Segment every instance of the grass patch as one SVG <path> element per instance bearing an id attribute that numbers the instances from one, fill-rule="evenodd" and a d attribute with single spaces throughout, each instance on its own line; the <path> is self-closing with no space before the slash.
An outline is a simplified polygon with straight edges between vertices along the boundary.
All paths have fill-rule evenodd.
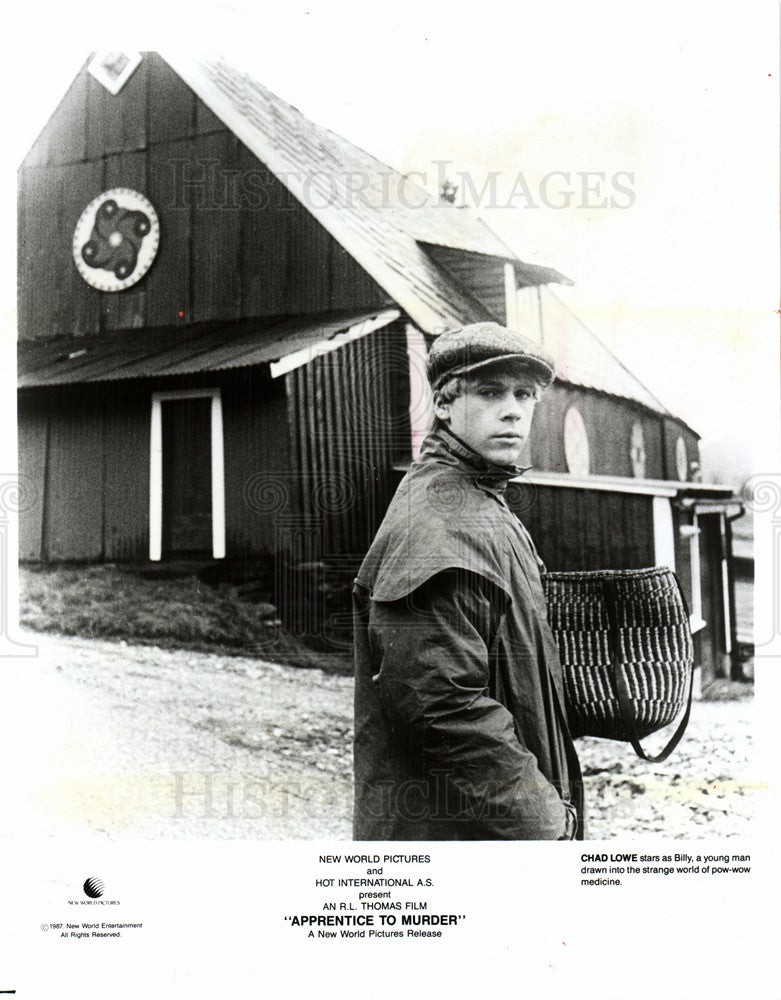
<path id="1" fill-rule="evenodd" d="M 212 588 L 194 575 L 171 579 L 147 579 L 129 569 L 109 564 L 86 566 L 20 566 L 20 623 L 31 630 L 72 636 L 123 639 L 137 643 L 250 656 L 298 666 L 315 667 L 334 673 L 351 674 L 351 651 L 321 651 L 310 648 L 298 638 L 283 631 L 269 606 L 239 599 L 236 587 L 224 583 Z"/>

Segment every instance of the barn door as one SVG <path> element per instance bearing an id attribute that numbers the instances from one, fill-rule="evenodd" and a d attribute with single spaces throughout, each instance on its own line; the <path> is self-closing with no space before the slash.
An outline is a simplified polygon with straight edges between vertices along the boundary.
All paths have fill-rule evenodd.
<path id="1" fill-rule="evenodd" d="M 210 419 L 211 401 L 206 398 L 167 400 L 162 403 L 162 558 L 210 557 L 212 548 L 212 524 Z"/>
<path id="2" fill-rule="evenodd" d="M 222 558 L 225 552 L 223 453 L 221 403 L 219 389 L 188 392 L 155 393 L 152 399 L 150 491 L 150 559 L 205 558 Z"/>

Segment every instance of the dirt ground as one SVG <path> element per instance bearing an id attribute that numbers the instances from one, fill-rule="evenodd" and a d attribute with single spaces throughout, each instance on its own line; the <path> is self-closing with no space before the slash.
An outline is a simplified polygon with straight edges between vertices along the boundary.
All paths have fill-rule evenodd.
<path id="1" fill-rule="evenodd" d="M 24 754 L 33 762 L 33 776 L 6 783 L 5 792 L 26 814 L 25 829 L 51 834 L 91 832 L 109 838 L 256 839 L 345 839 L 350 837 L 352 680 L 348 678 L 241 657 L 172 650 L 101 640 L 28 634 L 26 641 L 38 644 L 39 656 L 19 661 L 6 675 L 21 703 L 39 705 L 34 719 L 13 711 L 4 730 L 5 754 Z M 629 746 L 600 740 L 578 741 L 587 786 L 588 840 L 654 835 L 667 838 L 735 837 L 747 834 L 763 790 L 752 765 L 752 700 L 696 702 L 685 739 L 668 761 L 658 766 L 637 759 Z"/>

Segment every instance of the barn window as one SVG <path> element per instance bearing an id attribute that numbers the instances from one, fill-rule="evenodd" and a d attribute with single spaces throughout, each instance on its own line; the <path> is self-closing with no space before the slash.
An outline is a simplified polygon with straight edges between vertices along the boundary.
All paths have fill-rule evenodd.
<path id="1" fill-rule="evenodd" d="M 141 54 L 137 52 L 112 52 L 105 51 L 96 53 L 88 67 L 88 72 L 112 94 L 116 96 L 141 62 Z"/>
<path id="2" fill-rule="evenodd" d="M 588 476 L 590 469 L 590 455 L 587 431 L 582 417 L 577 407 L 571 406 L 567 411 L 564 422 L 564 444 L 565 458 L 568 470 L 572 475 L 580 477 Z"/>
<path id="3" fill-rule="evenodd" d="M 153 393 L 152 399 L 150 442 L 150 536 L 149 557 L 153 562 L 165 558 L 225 558 L 224 454 L 221 397 L 219 389 Z"/>

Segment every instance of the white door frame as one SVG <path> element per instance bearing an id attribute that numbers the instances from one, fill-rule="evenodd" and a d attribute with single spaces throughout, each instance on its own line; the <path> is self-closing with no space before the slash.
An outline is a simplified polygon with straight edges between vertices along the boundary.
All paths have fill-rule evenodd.
<path id="1" fill-rule="evenodd" d="M 654 566 L 665 566 L 675 572 L 676 568 L 673 512 L 670 501 L 667 497 L 653 496 L 652 501 L 653 524 L 654 534 Z"/>
<path id="2" fill-rule="evenodd" d="M 162 464 L 162 401 L 202 398 L 211 398 L 211 488 L 212 510 L 212 556 L 216 559 L 225 558 L 225 500 L 224 477 L 224 447 L 221 393 L 219 388 L 207 388 L 196 390 L 175 390 L 153 393 L 151 401 L 149 523 L 149 561 L 160 561 L 162 554 L 163 469 Z"/>
<path id="3" fill-rule="evenodd" d="M 687 524 L 680 525 L 679 530 L 680 537 L 689 540 L 689 554 L 691 573 L 691 601 L 690 614 L 691 630 L 693 634 L 705 627 L 707 623 L 702 616 L 702 596 L 700 546 L 701 529 L 697 522 L 697 513 L 693 512 L 691 525 Z"/>

